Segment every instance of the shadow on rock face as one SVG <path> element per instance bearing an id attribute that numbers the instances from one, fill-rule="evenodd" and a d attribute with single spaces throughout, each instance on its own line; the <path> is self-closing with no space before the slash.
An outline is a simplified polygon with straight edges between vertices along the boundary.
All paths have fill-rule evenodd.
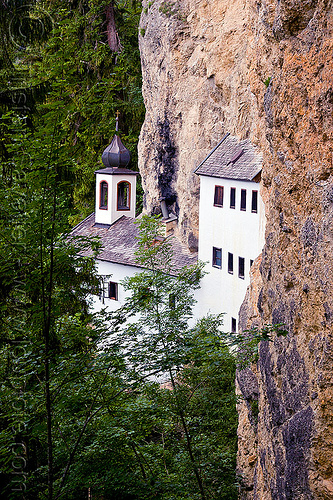
<path id="1" fill-rule="evenodd" d="M 319 0 L 280 0 L 277 5 L 276 14 L 272 29 L 274 36 L 278 41 L 288 37 L 297 35 L 300 31 L 304 30 L 313 16 Z"/>

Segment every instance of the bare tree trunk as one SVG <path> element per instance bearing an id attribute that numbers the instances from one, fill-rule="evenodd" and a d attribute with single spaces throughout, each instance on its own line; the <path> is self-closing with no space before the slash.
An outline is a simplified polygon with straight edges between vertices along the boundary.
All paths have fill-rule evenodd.
<path id="1" fill-rule="evenodd" d="M 46 401 L 47 423 L 47 450 L 48 472 L 48 500 L 53 500 L 53 454 L 52 431 L 52 423 L 51 400 L 50 391 L 49 368 L 49 354 L 46 349 L 45 356 L 45 366 L 46 388 Z"/>
<path id="2" fill-rule="evenodd" d="M 187 425 L 185 420 L 185 416 L 183 411 L 179 403 L 176 384 L 173 375 L 172 371 L 169 367 L 169 372 L 172 385 L 175 396 L 176 403 L 178 411 L 181 421 L 183 429 L 185 434 L 188 453 L 191 461 L 193 470 L 197 481 L 201 496 L 202 500 L 206 500 L 206 498 L 203 484 L 199 469 L 196 463 L 192 448 L 191 440 Z"/>
<path id="3" fill-rule="evenodd" d="M 116 27 L 115 20 L 114 4 L 112 0 L 105 10 L 107 24 L 106 28 L 108 43 L 109 47 L 112 52 L 121 52 L 122 48 Z"/>
<path id="4" fill-rule="evenodd" d="M 47 423 L 47 433 L 48 465 L 48 500 L 53 500 L 53 453 L 52 430 L 52 411 L 51 402 L 50 379 L 50 353 L 51 319 L 52 302 L 53 280 L 54 252 L 54 242 L 55 222 L 57 198 L 56 191 L 56 186 L 54 186 L 53 201 L 52 226 L 51 233 L 50 256 L 49 288 L 47 307 L 47 314 L 44 322 L 45 354 L 46 401 Z"/>

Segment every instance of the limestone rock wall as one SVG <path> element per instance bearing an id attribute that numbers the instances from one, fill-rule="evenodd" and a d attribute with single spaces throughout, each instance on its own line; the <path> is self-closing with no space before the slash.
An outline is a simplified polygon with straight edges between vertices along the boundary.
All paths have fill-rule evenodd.
<path id="1" fill-rule="evenodd" d="M 248 69 L 247 54 L 250 42 L 248 22 L 250 6 L 241 0 L 231 2 L 227 0 L 212 1 L 194 0 L 171 1 L 156 0 L 143 2 L 143 11 L 140 28 L 140 45 L 143 75 L 143 93 L 146 106 L 146 116 L 139 143 L 139 166 L 143 179 L 145 195 L 144 205 L 148 211 L 158 208 L 160 197 L 165 197 L 169 208 L 178 216 L 181 235 L 190 247 L 197 247 L 199 179 L 192 172 L 227 131 L 242 138 L 253 136 L 256 142 L 256 135 L 253 130 L 258 122 L 256 97 L 251 91 L 247 77 Z"/>
<path id="2" fill-rule="evenodd" d="M 252 280 L 240 314 L 242 328 L 270 323 L 285 323 L 289 335 L 261 344 L 258 364 L 237 374 L 238 384 L 245 401 L 239 405 L 239 446 L 238 467 L 244 483 L 239 496 L 245 500 L 333 499 L 333 405 L 332 400 L 333 262 L 333 6 L 330 0 L 193 0 L 172 1 L 156 0 L 144 2 L 140 33 L 144 85 L 143 89 L 147 112 L 139 143 L 140 169 L 143 176 L 147 210 L 157 209 L 159 197 L 164 196 L 170 208 L 178 214 L 181 235 L 190 247 L 195 247 L 198 229 L 198 180 L 192 171 L 227 130 L 240 138 L 249 137 L 264 155 L 261 191 L 265 200 L 267 220 L 265 247 L 252 272 Z"/>

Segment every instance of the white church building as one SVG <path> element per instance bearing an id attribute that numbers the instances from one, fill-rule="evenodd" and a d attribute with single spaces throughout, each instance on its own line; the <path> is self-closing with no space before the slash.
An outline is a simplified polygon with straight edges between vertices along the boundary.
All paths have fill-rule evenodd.
<path id="1" fill-rule="evenodd" d="M 172 236 L 173 262 L 175 272 L 184 266 L 193 264 L 199 259 L 206 263 L 205 269 L 207 273 L 202 280 L 201 287 L 196 293 L 197 304 L 194 310 L 194 315 L 197 319 L 209 313 L 225 313 L 224 319 L 225 331 L 236 331 L 238 326 L 238 312 L 243 301 L 250 278 L 249 271 L 253 261 L 260 255 L 263 246 L 265 221 L 264 208 L 260 194 L 259 187 L 262 159 L 248 140 L 239 141 L 228 133 L 194 171 L 200 178 L 199 231 L 199 252 L 191 252 L 176 236 Z M 101 156 L 104 167 L 96 171 L 96 199 L 95 212 L 76 226 L 70 233 L 74 236 L 99 236 L 103 247 L 96 262 L 98 274 L 104 277 L 104 288 L 99 295 L 93 295 L 93 309 L 97 311 L 104 307 L 114 311 L 124 304 L 127 295 L 120 282 L 127 276 L 132 276 L 141 270 L 136 261 L 138 227 L 135 223 L 136 180 L 138 173 L 127 168 L 130 158 L 129 153 L 117 134 Z M 166 236 L 172 235 L 177 221 L 175 215 L 169 215 L 164 204 L 162 208 L 163 217 L 161 222 L 164 226 Z"/>
<path id="2" fill-rule="evenodd" d="M 239 141 L 227 133 L 224 137 L 195 170 L 200 177 L 199 226 L 199 259 L 207 263 L 205 269 L 208 273 L 202 280 L 198 298 L 201 310 L 215 313 L 224 312 L 224 326 L 226 331 L 236 332 L 238 328 L 238 314 L 250 281 L 250 268 L 253 262 L 260 254 L 264 244 L 265 220 L 264 207 L 260 193 L 259 184 L 262 166 L 262 158 L 248 140 Z"/>
<path id="3" fill-rule="evenodd" d="M 102 159 L 105 168 L 95 171 L 96 177 L 95 200 L 95 211 L 71 230 L 71 236 L 99 237 L 102 245 L 96 264 L 98 274 L 103 277 L 104 286 L 100 294 L 93 296 L 93 310 L 97 312 L 106 306 L 111 312 L 124 305 L 127 294 L 120 282 L 126 277 L 131 277 L 142 270 L 137 263 L 135 252 L 138 248 L 137 237 L 139 232 L 137 224 L 135 224 L 136 180 L 138 172 L 126 168 L 130 160 L 129 152 L 122 143 L 120 137 L 116 134 L 111 143 L 103 152 Z M 171 238 L 173 257 L 172 262 L 175 273 L 179 269 L 197 262 L 197 253 L 191 253 L 185 244 L 176 238 Z M 172 235 L 177 219 L 173 215 L 162 218 L 161 224 L 163 224 L 166 236 Z"/>

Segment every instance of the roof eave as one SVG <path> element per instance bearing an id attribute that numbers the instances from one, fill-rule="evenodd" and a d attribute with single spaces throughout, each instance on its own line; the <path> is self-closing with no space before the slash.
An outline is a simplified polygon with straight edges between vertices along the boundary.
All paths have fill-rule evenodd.
<path id="1" fill-rule="evenodd" d="M 235 177 L 223 175 L 215 174 L 201 173 L 196 174 L 200 176 L 201 176 L 217 178 L 224 179 L 239 181 L 255 182 L 259 182 L 260 181 L 261 171 L 260 169 L 260 171 L 250 178 L 249 177 L 245 178 Z"/>

